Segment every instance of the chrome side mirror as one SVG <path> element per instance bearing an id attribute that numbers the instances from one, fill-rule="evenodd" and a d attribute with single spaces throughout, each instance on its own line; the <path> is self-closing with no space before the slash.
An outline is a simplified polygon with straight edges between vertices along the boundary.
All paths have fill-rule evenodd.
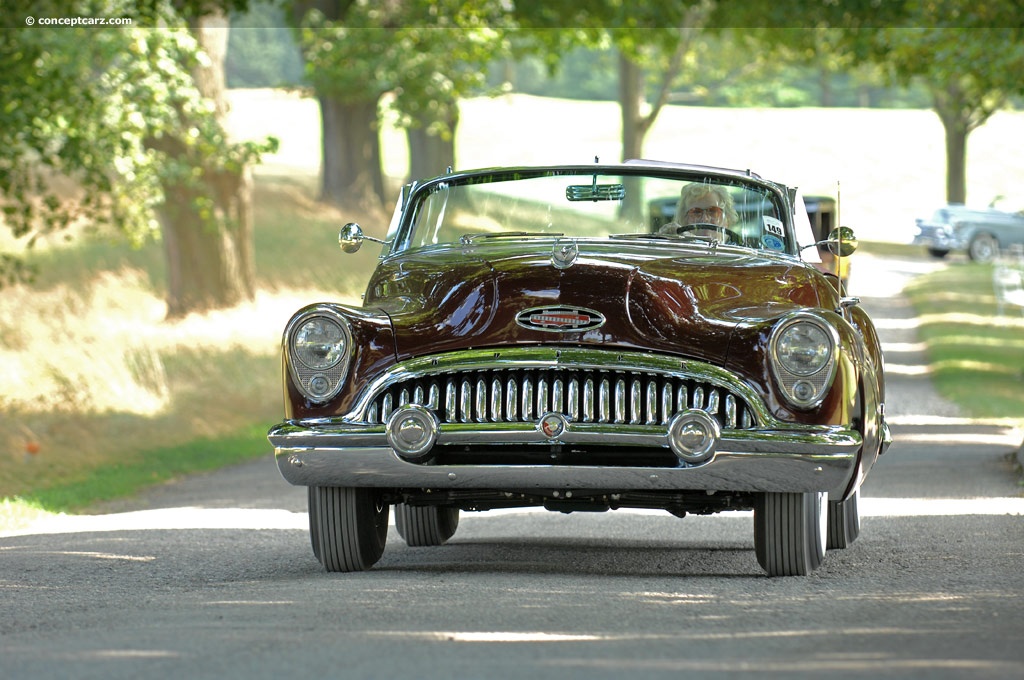
<path id="1" fill-rule="evenodd" d="M 850 227 L 839 227 L 830 231 L 828 238 L 824 243 L 832 254 L 842 257 L 847 257 L 853 254 L 857 250 L 859 242 L 853 231 Z"/>
<path id="2" fill-rule="evenodd" d="M 341 229 L 339 233 L 339 245 L 342 250 L 347 253 L 355 253 L 360 249 L 364 241 L 369 241 L 383 245 L 387 245 L 391 242 L 365 235 L 360 225 L 356 223 L 347 223 Z"/>
<path id="3" fill-rule="evenodd" d="M 356 223 L 347 223 L 341 229 L 339 233 L 339 245 L 342 250 L 347 253 L 355 253 L 360 249 L 365 238 L 362 228 Z"/>

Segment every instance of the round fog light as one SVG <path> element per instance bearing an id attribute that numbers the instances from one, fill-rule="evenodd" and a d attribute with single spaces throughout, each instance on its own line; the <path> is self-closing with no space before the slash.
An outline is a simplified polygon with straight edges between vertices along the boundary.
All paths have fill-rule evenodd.
<path id="1" fill-rule="evenodd" d="M 816 388 L 809 380 L 797 380 L 792 387 L 793 398 L 800 402 L 809 402 L 813 400 L 816 395 Z"/>
<path id="2" fill-rule="evenodd" d="M 428 459 L 437 437 L 440 422 L 434 412 L 420 405 L 409 405 L 395 411 L 388 420 L 386 431 L 387 440 L 390 445 L 401 458 L 410 462 L 422 462 Z"/>
<path id="3" fill-rule="evenodd" d="M 671 449 L 681 461 L 692 464 L 701 463 L 713 457 L 721 432 L 719 423 L 705 411 L 696 409 L 681 412 L 675 415 L 669 423 L 668 434 L 668 441 Z"/>
<path id="4" fill-rule="evenodd" d="M 330 380 L 324 374 L 317 374 L 310 379 L 308 387 L 311 394 L 315 397 L 322 397 L 330 392 L 332 387 Z"/>

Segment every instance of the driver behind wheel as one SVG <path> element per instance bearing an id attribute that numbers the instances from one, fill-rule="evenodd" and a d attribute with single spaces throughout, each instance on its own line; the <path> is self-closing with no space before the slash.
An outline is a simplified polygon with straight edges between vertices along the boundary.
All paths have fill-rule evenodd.
<path id="1" fill-rule="evenodd" d="M 732 197 L 722 186 L 697 183 L 691 183 L 684 186 L 676 206 L 675 220 L 666 224 L 659 229 L 659 234 L 674 234 L 710 238 L 723 243 L 730 242 L 732 233 L 728 229 L 738 222 L 738 215 L 734 207 Z"/>

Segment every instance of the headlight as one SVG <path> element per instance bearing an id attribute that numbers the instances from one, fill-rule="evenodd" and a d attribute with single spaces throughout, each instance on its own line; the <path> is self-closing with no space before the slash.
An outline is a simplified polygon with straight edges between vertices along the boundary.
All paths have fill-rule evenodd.
<path id="1" fill-rule="evenodd" d="M 296 330 L 293 337 L 292 346 L 295 357 L 304 365 L 310 369 L 323 370 L 331 367 L 337 364 L 347 350 L 347 338 L 339 323 L 325 317 L 313 317 L 300 325 Z"/>
<path id="2" fill-rule="evenodd" d="M 787 400 L 798 408 L 810 408 L 818 405 L 832 382 L 836 371 L 836 357 L 838 345 L 838 334 L 834 327 L 818 316 L 799 312 L 782 321 L 774 330 L 771 339 L 771 348 L 773 372 Z"/>
<path id="3" fill-rule="evenodd" d="M 323 403 L 334 397 L 343 385 L 351 352 L 351 339 L 348 323 L 340 314 L 327 307 L 317 307 L 294 318 L 286 331 L 286 347 L 290 357 L 289 363 L 293 379 L 305 396 L 313 402 Z"/>
<path id="4" fill-rule="evenodd" d="M 810 322 L 798 322 L 788 326 L 779 333 L 776 344 L 776 355 L 783 368 L 787 371 L 800 376 L 807 376 L 816 373 L 830 361 L 832 349 L 832 344 L 829 336 L 824 329 Z"/>

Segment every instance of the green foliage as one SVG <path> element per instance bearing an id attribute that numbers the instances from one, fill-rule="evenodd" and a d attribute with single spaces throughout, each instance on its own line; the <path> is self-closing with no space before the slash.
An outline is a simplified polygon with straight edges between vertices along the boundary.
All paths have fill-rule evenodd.
<path id="1" fill-rule="evenodd" d="M 182 180 L 195 186 L 199 212 L 212 201 L 203 180 L 209 172 L 235 172 L 274 146 L 272 139 L 263 144 L 233 144 L 227 140 L 212 102 L 201 97 L 190 72 L 207 60 L 181 18 L 165 3 L 139 2 L 139 13 L 157 12 L 164 28 L 120 27 L 113 29 L 78 27 L 28 27 L 0 30 L 0 89 L 6 94 L 0 106 L 0 194 L 5 224 L 30 247 L 39 235 L 60 231 L 78 221 L 94 227 L 111 225 L 137 244 L 158 231 L 154 210 L 164 201 L 162 186 Z M 53 10 L 53 15 L 90 14 L 88 3 Z M 132 15 L 130 2 L 115 10 L 106 7 L 105 13 Z M 0 275 L 18 274 L 17 268 L 10 264 Z M 183 5 L 192 12 L 203 3 L 188 2 Z M 30 4 L 17 0 L 26 16 Z M 33 2 L 32 13 L 44 12 Z"/>
<path id="2" fill-rule="evenodd" d="M 285 14 L 281 8 L 268 2 L 260 2 L 252 6 L 247 12 L 233 14 L 230 18 L 230 28 L 225 69 L 226 84 L 230 88 L 263 88 L 296 87 L 303 83 L 304 67 L 301 54 L 292 32 L 285 25 Z"/>
<path id="3" fill-rule="evenodd" d="M 394 105 L 403 126 L 434 126 L 433 134 L 449 137 L 454 133 L 449 127 L 459 98 L 481 93 L 486 87 L 485 65 L 509 50 L 502 27 L 503 19 L 491 4 L 428 0 L 412 0 L 390 6 L 364 1 L 352 2 L 343 16 L 329 17 L 319 10 L 312 10 L 303 17 L 298 39 L 306 60 L 306 77 L 318 94 L 349 103 L 375 101 L 385 93 L 394 92 Z"/>

